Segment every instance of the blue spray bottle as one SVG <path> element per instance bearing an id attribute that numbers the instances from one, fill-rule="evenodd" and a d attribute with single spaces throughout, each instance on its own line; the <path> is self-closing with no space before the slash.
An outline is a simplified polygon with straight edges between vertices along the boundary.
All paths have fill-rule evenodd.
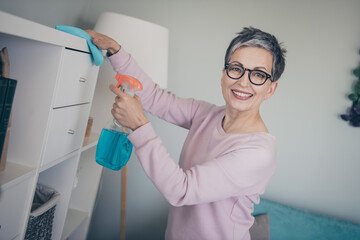
<path id="1" fill-rule="evenodd" d="M 119 124 L 116 119 L 111 119 L 106 126 L 102 129 L 96 150 L 96 154 L 95 158 L 97 163 L 103 166 L 113 170 L 117 171 L 123 168 L 127 163 L 131 155 L 132 150 L 133 146 L 127 137 L 131 130 Z M 130 95 L 133 96 L 136 91 L 142 90 L 142 86 L 140 82 L 136 79 L 132 77 L 124 75 L 117 74 L 115 78 L 117 79 L 118 83 L 116 87 L 120 88 L 121 90 Z"/>

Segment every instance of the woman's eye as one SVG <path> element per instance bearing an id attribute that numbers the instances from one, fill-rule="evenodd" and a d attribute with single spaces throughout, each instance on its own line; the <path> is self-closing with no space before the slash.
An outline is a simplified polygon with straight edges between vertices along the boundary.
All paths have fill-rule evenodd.
<path id="1" fill-rule="evenodd" d="M 265 79 L 266 77 L 266 75 L 264 73 L 260 72 L 254 72 L 254 77 L 261 79 Z"/>
<path id="2" fill-rule="evenodd" d="M 239 67 L 232 67 L 231 70 L 232 71 L 241 73 L 242 71 L 243 70 Z"/>

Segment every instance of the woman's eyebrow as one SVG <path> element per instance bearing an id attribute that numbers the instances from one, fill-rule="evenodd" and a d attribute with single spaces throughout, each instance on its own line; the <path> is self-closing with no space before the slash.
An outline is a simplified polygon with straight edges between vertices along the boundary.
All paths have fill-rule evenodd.
<path id="1" fill-rule="evenodd" d="M 264 70 L 267 72 L 269 72 L 266 67 L 260 66 L 262 67 L 255 67 L 252 69 L 250 70 L 255 70 L 253 69 L 259 70 L 263 69 Z M 229 64 L 234 64 L 244 67 L 242 68 L 247 68 L 240 62 L 238 61 L 234 61 Z"/>
<path id="2" fill-rule="evenodd" d="M 243 67 L 245 67 L 243 64 L 237 61 L 233 61 L 232 63 L 231 61 L 231 64 L 235 64 L 239 65 Z M 257 69 L 258 70 L 262 69 L 268 71 L 266 67 L 260 66 L 259 67 L 255 67 L 252 69 Z"/>
<path id="3" fill-rule="evenodd" d="M 238 65 L 243 66 L 243 64 L 237 61 L 234 61 L 229 64 L 234 64 Z"/>
<path id="4" fill-rule="evenodd" d="M 263 69 L 267 71 L 269 71 L 265 68 L 267 67 L 256 67 L 252 69 Z"/>

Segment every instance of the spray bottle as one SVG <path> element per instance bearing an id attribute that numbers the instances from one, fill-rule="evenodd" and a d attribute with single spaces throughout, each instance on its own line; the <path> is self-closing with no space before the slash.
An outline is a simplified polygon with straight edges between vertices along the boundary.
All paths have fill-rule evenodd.
<path id="1" fill-rule="evenodd" d="M 112 118 L 108 123 L 102 130 L 99 139 L 96 151 L 96 162 L 101 165 L 110 169 L 117 171 L 121 169 L 126 165 L 131 155 L 132 150 L 133 146 L 131 142 L 127 139 L 128 134 L 131 133 L 131 129 L 125 127 L 118 123 L 116 119 Z M 118 82 L 116 86 L 118 88 L 131 96 L 133 96 L 136 91 L 142 90 L 142 86 L 140 82 L 136 79 L 132 77 L 124 75 L 117 74 L 115 78 L 116 78 Z"/>

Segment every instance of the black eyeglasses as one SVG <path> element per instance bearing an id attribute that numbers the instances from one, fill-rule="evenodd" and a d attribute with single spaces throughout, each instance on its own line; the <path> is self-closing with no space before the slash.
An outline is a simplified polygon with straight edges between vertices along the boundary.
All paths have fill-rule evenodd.
<path id="1" fill-rule="evenodd" d="M 263 71 L 256 69 L 251 70 L 243 67 L 243 66 L 236 63 L 227 63 L 229 64 L 225 64 L 225 69 L 228 77 L 232 78 L 233 79 L 239 79 L 244 75 L 246 71 L 250 71 L 248 77 L 250 82 L 255 85 L 263 85 L 269 78 L 271 82 L 272 80 L 272 76 Z"/>

